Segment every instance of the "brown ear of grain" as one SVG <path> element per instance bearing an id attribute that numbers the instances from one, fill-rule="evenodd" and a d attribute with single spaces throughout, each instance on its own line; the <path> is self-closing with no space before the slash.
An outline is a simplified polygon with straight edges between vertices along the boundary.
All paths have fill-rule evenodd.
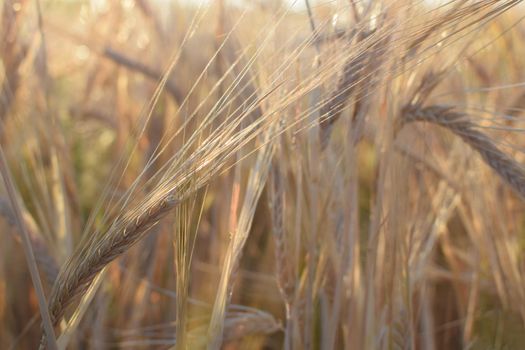
<path id="1" fill-rule="evenodd" d="M 49 308 L 51 312 L 52 322 L 56 326 L 63 314 L 65 309 L 77 295 L 87 288 L 96 275 L 109 263 L 125 252 L 133 245 L 172 209 L 180 202 L 173 195 L 162 197 L 138 214 L 132 212 L 117 219 L 109 230 L 99 242 L 83 247 L 69 263 L 70 268 L 66 268 L 58 277 L 51 296 Z"/>
<path id="2" fill-rule="evenodd" d="M 404 107 L 401 112 L 402 125 L 418 121 L 427 122 L 441 126 L 449 130 L 458 136 L 480 154 L 485 163 L 492 168 L 495 173 L 509 185 L 523 199 L 525 199 L 525 172 L 520 164 L 498 148 L 490 136 L 475 129 L 475 125 L 470 121 L 466 115 L 455 111 L 453 107 L 440 105 L 434 105 L 426 107 L 411 104 Z"/>

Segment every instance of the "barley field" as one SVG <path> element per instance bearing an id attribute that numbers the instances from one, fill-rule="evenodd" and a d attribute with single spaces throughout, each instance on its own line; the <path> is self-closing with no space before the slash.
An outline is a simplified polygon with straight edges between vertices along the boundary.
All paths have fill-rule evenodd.
<path id="1" fill-rule="evenodd" d="M 525 349 L 525 21 L 525 7 L 519 0 L 185 0 L 2 0 L 0 8 L 0 349 L 227 349 L 343 349 L 358 350 Z"/>

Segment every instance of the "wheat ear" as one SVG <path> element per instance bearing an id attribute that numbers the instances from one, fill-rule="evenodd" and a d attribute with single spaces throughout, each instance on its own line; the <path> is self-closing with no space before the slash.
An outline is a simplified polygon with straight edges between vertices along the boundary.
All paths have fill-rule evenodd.
<path id="1" fill-rule="evenodd" d="M 58 277 L 50 299 L 50 309 L 53 325 L 57 324 L 64 312 L 65 307 L 70 304 L 74 297 L 78 295 L 87 288 L 96 275 L 109 263 L 125 252 L 134 244 L 170 210 L 176 206 L 179 202 L 173 195 L 167 195 L 158 199 L 139 212 L 134 210 L 123 216 L 116 219 L 105 235 L 99 241 L 88 244 L 78 251 L 63 271 Z"/>
<path id="2" fill-rule="evenodd" d="M 440 105 L 434 105 L 426 107 L 411 104 L 403 107 L 401 121 L 402 125 L 412 122 L 419 121 L 424 121 L 439 125 L 451 131 L 462 139 L 481 155 L 482 159 L 508 184 L 520 195 L 522 199 L 525 199 L 525 171 L 515 160 L 498 148 L 492 138 L 476 129 L 476 125 L 468 119 L 466 115 L 455 111 L 453 107 Z"/>
<path id="3" fill-rule="evenodd" d="M 102 238 L 89 241 L 80 248 L 68 261 L 58 276 L 51 294 L 49 308 L 52 323 L 55 327 L 63 315 L 66 307 L 71 303 L 76 296 L 83 294 L 100 271 L 109 263 L 125 252 L 155 225 L 163 217 L 180 202 L 173 194 L 166 194 L 148 200 L 122 216 L 117 218 Z M 44 349 L 46 340 L 44 335 L 41 340 L 40 349 Z"/>
<path id="4" fill-rule="evenodd" d="M 275 246 L 276 270 L 277 282 L 286 307 L 286 317 L 290 319 L 290 311 L 295 291 L 295 286 L 293 273 L 293 269 L 290 263 L 290 256 L 288 246 L 286 240 L 283 214 L 284 208 L 285 194 L 283 181 L 277 161 L 273 161 L 269 186 L 269 207 L 271 212 L 272 224 L 272 229 Z"/>

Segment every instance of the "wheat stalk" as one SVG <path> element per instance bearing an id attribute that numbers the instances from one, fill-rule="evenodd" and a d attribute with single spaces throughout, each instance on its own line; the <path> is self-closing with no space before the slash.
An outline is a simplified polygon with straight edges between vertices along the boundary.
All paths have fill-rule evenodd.
<path id="1" fill-rule="evenodd" d="M 58 275 L 59 267 L 56 260 L 49 250 L 45 242 L 38 231 L 37 226 L 31 215 L 22 208 L 22 216 L 30 239 L 38 266 L 45 275 L 47 283 L 52 286 Z M 21 233 L 18 229 L 15 214 L 13 209 L 9 202 L 6 198 L 0 197 L 0 215 L 4 217 L 9 225 L 11 226 L 15 232 L 15 238 L 20 241 L 22 240 Z"/>
<path id="2" fill-rule="evenodd" d="M 38 271 L 29 233 L 24 220 L 21 208 L 16 192 L 13 180 L 2 148 L 0 146 L 0 170 L 9 200 L 18 226 L 20 230 L 26 258 L 34 288 L 37 296 L 40 313 L 43 321 L 42 323 L 46 340 L 41 344 L 47 344 L 51 350 L 57 349 L 56 340 L 46 298 Z"/>
<path id="3" fill-rule="evenodd" d="M 259 149 L 257 159 L 249 177 L 245 196 L 236 230 L 230 242 L 225 258 L 211 318 L 210 324 L 208 330 L 208 336 L 207 349 L 212 350 L 219 349 L 224 338 L 224 323 L 233 288 L 233 282 L 246 241 L 250 232 L 257 204 L 267 179 L 274 150 L 274 141 L 271 137 L 275 128 L 268 129 L 263 140 L 263 146 Z"/>

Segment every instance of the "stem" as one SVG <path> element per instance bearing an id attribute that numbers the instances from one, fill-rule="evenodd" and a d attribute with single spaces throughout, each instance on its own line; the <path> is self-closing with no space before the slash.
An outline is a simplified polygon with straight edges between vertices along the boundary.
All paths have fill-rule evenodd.
<path id="1" fill-rule="evenodd" d="M 19 205 L 11 176 L 3 150 L 2 146 L 0 144 L 0 172 L 2 176 L 9 200 L 13 209 L 16 221 L 20 229 L 26 258 L 28 265 L 32 281 L 38 298 L 38 302 L 43 325 L 49 349 L 53 350 L 57 350 L 57 344 L 49 313 L 47 304 L 44 292 L 38 271 L 37 266 L 29 236 L 29 234 L 24 222 L 21 210 Z"/>

